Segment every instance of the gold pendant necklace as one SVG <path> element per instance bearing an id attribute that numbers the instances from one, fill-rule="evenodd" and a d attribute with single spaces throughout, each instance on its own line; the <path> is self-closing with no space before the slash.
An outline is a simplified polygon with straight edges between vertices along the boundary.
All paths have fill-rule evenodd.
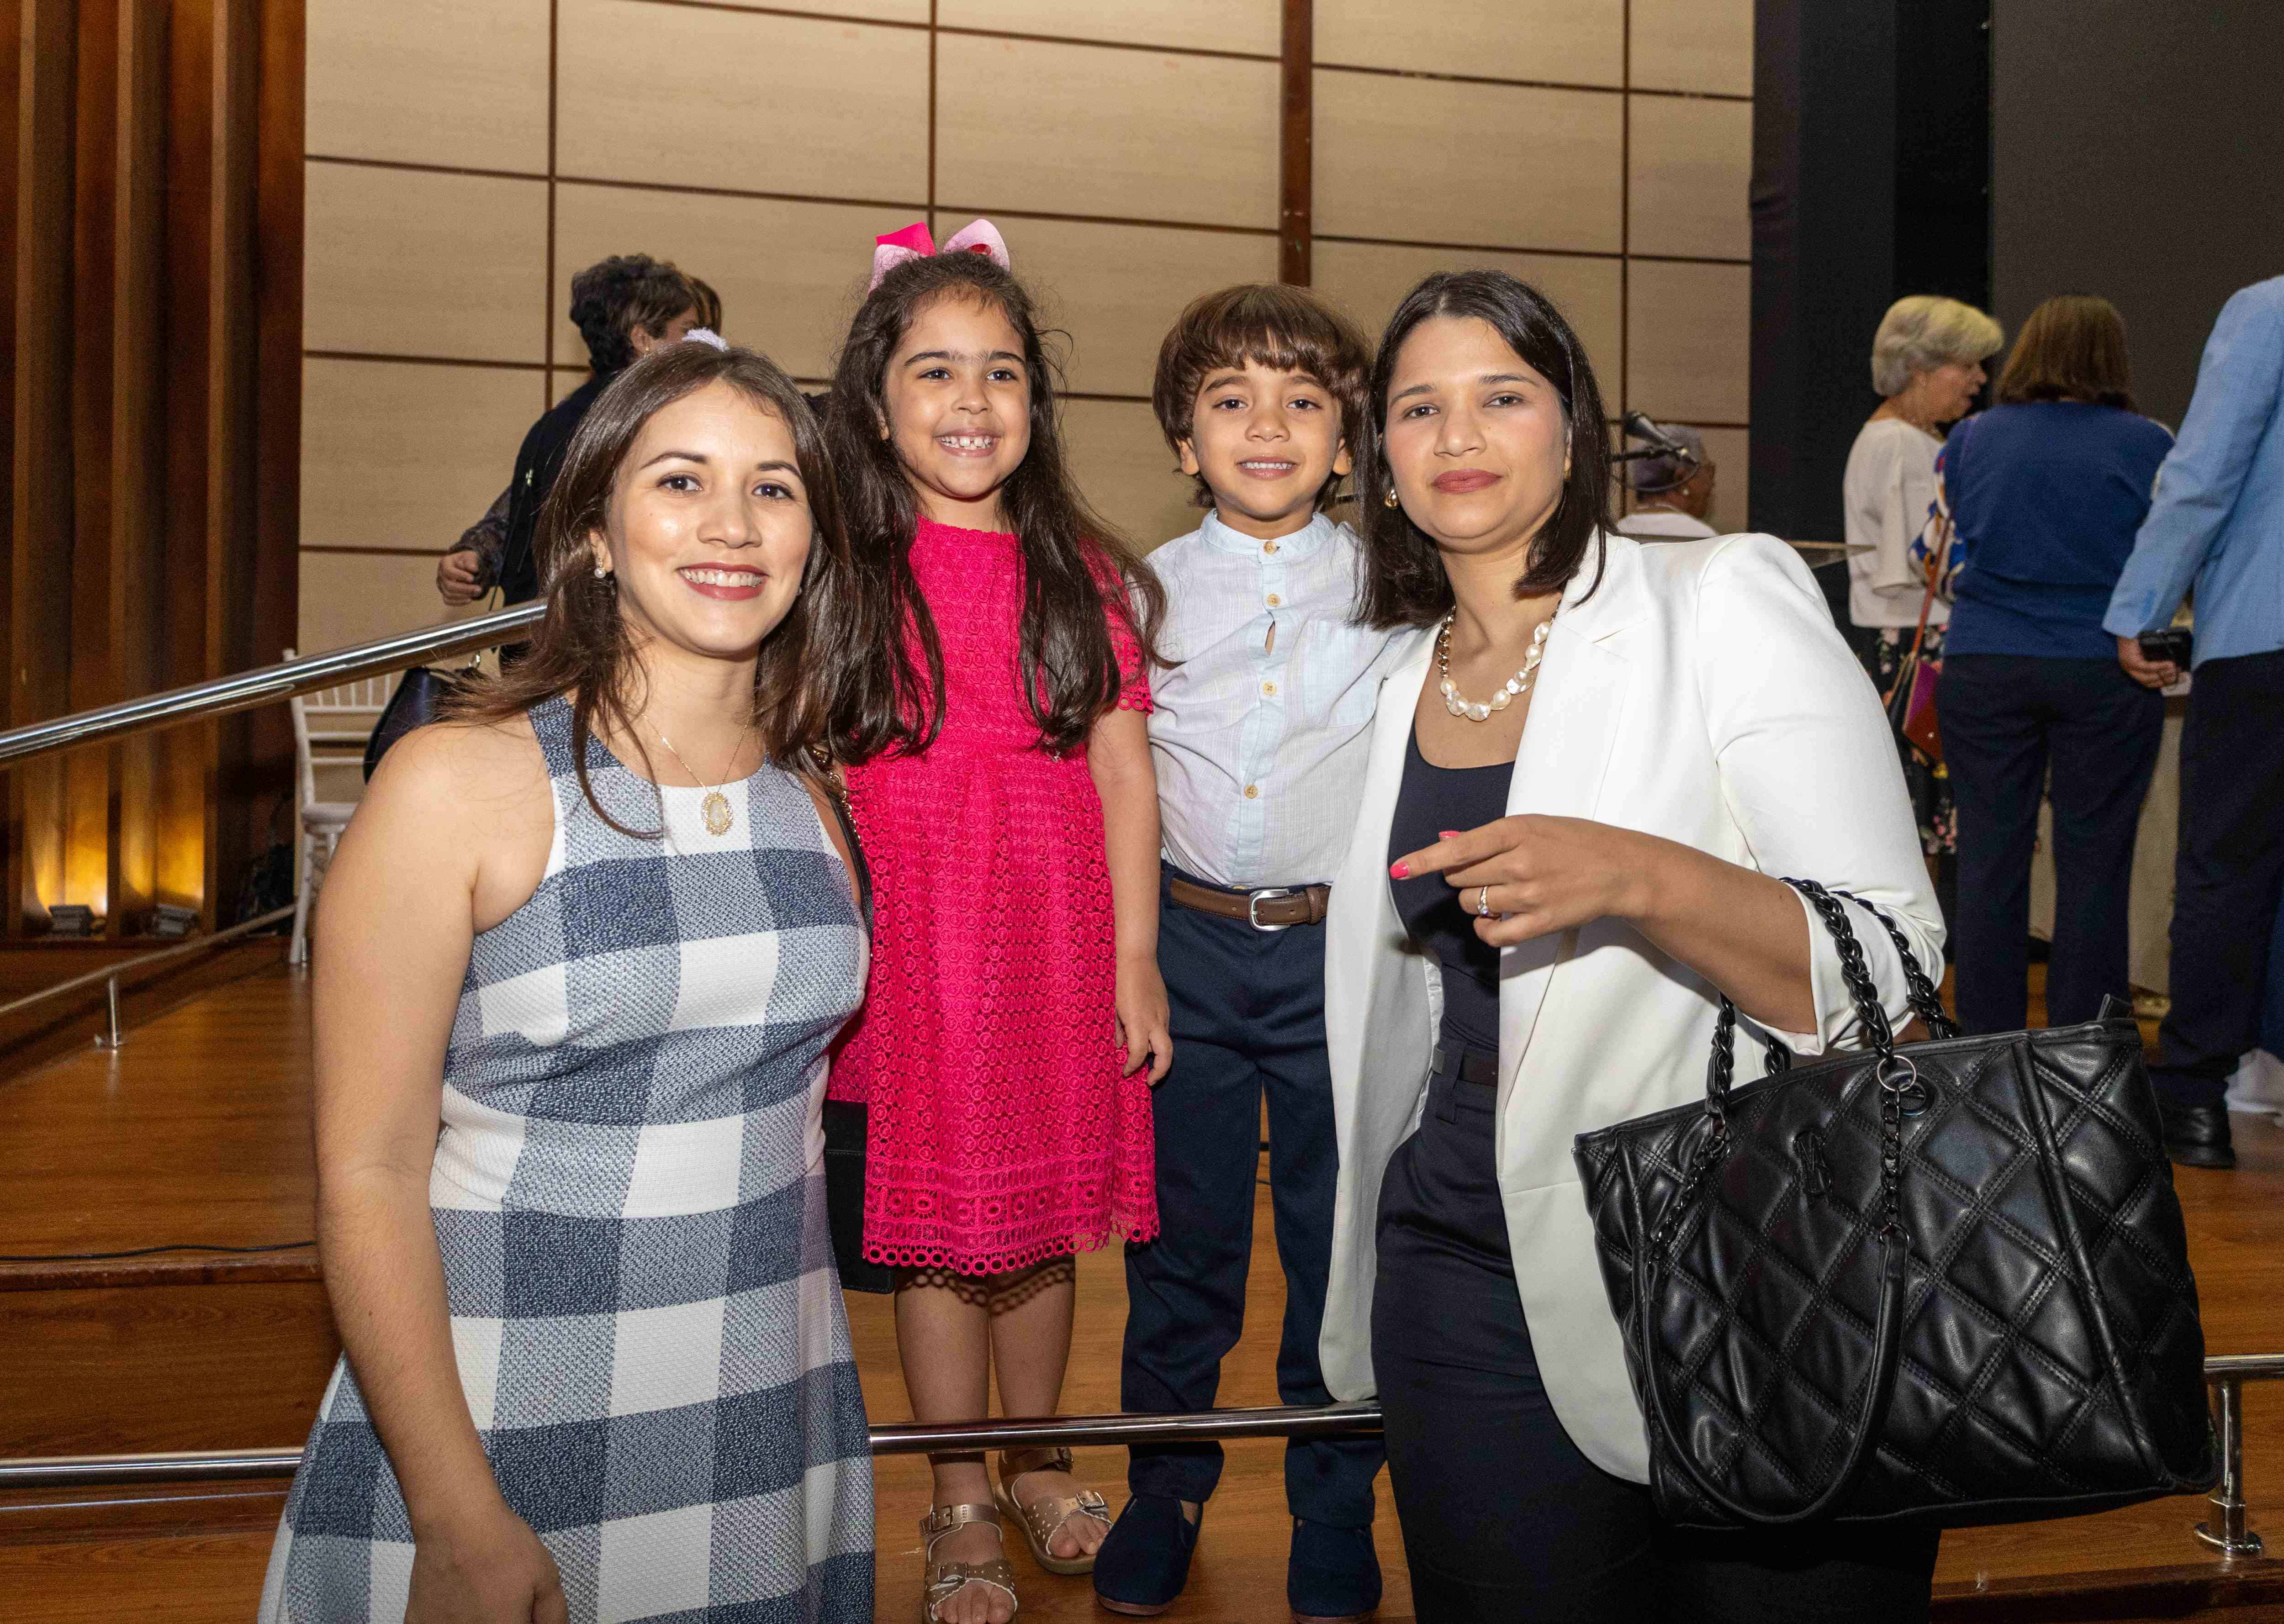
<path id="1" fill-rule="evenodd" d="M 1498 689 L 1489 701 L 1470 701 L 1461 695 L 1449 672 L 1449 651 L 1455 609 L 1445 616 L 1436 635 L 1435 655 L 1440 679 L 1439 690 L 1450 715 L 1482 723 L 1529 690 L 1544 656 L 1545 645 L 1551 628 L 1552 617 L 1536 629 L 1530 647 L 1520 670 Z"/>
<path id="2" fill-rule="evenodd" d="M 717 838 L 729 832 L 733 824 L 734 814 L 731 802 L 719 785 L 708 785 L 701 780 L 697 786 L 707 790 L 700 804 L 701 819 L 708 833 Z M 693 780 L 700 777 L 661 730 L 659 735 L 661 743 Z M 731 762 L 736 760 L 734 748 Z"/>

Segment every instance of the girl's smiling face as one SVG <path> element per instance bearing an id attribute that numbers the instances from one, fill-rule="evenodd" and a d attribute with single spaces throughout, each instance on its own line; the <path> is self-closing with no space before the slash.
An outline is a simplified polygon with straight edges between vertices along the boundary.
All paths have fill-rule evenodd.
<path id="1" fill-rule="evenodd" d="M 790 610 L 801 589 L 815 530 L 792 432 L 781 417 L 727 382 L 717 379 L 657 410 L 644 426 L 613 481 L 606 528 L 589 538 L 598 562 L 615 570 L 619 608 L 639 639 L 661 640 L 690 653 L 721 659 L 751 659 Z"/>
<path id="2" fill-rule="evenodd" d="M 1446 551 L 1493 553 L 1529 543 L 1561 501 L 1569 461 L 1567 411 L 1556 387 L 1515 353 L 1490 323 L 1473 316 L 1440 316 L 1421 322 L 1403 342 L 1390 376 L 1384 439 L 1386 460 L 1402 505 L 1413 523 Z"/>
<path id="3" fill-rule="evenodd" d="M 891 442 L 927 516 L 940 522 L 989 530 L 1005 528 L 998 492 L 1029 449 L 1031 392 L 1021 338 L 998 306 L 987 301 L 943 293 L 919 308 L 890 358 L 881 388 L 887 409 L 882 432 Z"/>

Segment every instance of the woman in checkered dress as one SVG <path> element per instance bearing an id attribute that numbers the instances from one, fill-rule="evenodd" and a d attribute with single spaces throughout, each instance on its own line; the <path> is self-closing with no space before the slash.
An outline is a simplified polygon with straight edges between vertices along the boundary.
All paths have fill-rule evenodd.
<path id="1" fill-rule="evenodd" d="M 813 673 L 835 668 L 841 539 L 810 410 L 778 368 L 752 354 L 685 343 L 639 362 L 606 391 L 576 434 L 543 527 L 551 552 L 550 612 L 525 661 L 469 702 L 464 721 L 417 732 L 389 753 L 330 873 L 316 959 L 320 1241 L 346 1355 L 323 1400 L 274 1548 L 260 1616 L 268 1621 L 777 1620 L 854 1624 L 872 1619 L 872 1510 L 865 1420 L 829 1243 L 821 1160 L 827 1046 L 861 999 L 868 949 L 858 859 L 826 786 L 802 770 L 825 703 Z"/>

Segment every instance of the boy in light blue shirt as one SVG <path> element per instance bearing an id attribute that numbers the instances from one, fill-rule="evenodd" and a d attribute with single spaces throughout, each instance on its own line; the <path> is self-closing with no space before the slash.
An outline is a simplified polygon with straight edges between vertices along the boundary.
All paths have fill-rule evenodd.
<path id="1" fill-rule="evenodd" d="M 1221 1359 L 1239 1340 L 1252 1242 L 1263 1099 L 1269 1118 L 1269 1187 L 1287 1298 L 1278 1363 L 1279 1395 L 1289 1405 L 1329 1403 L 1318 1361 L 1338 1159 L 1323 1019 L 1324 920 L 1330 880 L 1344 853 L 1358 802 L 1379 683 L 1416 636 L 1356 624 L 1358 540 L 1328 515 L 1363 419 L 1370 349 L 1355 329 L 1302 289 L 1247 285 L 1205 296 L 1185 311 L 1162 344 L 1153 400 L 1163 433 L 1209 511 L 1198 529 L 1152 554 L 1168 597 L 1150 722 L 1163 834 L 1160 959 L 1172 1011 L 1175 1064 L 1154 1096 L 1160 1238 L 1126 1250 L 1130 1307 L 1122 1378 L 1125 1410 L 1184 1413 L 1214 1407 Z M 1294 1519 L 1287 1597 L 1297 1619 L 1357 1619 L 1378 1605 L 1381 1584 L 1371 1533 L 1381 1443 L 1373 1438 L 1288 1443 L 1286 1488 Z M 1165 1611 L 1181 1592 L 1222 1453 L 1213 1444 L 1136 1447 L 1129 1473 L 1132 1498 L 1097 1558 L 1094 1588 L 1107 1610 L 1141 1616 Z"/>

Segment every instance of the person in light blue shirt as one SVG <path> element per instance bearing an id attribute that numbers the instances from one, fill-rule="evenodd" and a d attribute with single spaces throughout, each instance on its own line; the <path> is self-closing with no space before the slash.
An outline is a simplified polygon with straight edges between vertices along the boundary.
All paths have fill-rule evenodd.
<path id="1" fill-rule="evenodd" d="M 2170 625 L 2185 595 L 2194 589 L 2194 683 L 2181 747 L 2179 837 L 2171 933 L 2171 1011 L 2162 1025 L 2159 1063 L 2152 1068 L 2174 1160 L 2207 1167 L 2235 1165 L 2222 1093 L 2241 1057 L 2256 1047 L 2284 878 L 2284 276 L 2239 291 L 2224 307 L 2204 350 L 2194 394 L 2178 442 L 2159 470 L 2155 498 L 2103 619 L 2125 672 L 2148 686 L 2162 686 L 2178 675 L 2171 664 L 2145 658 L 2137 638 Z"/>
<path id="2" fill-rule="evenodd" d="M 1283 1402 L 1328 1403 L 1318 1347 L 1330 1269 L 1338 1149 L 1325 1027 L 1324 963 L 1328 887 L 1353 832 L 1380 681 L 1412 644 L 1412 635 L 1357 625 L 1358 539 L 1329 515 L 1363 419 L 1370 350 L 1361 333 L 1302 289 L 1256 284 L 1204 295 L 1185 310 L 1162 344 L 1153 394 L 1158 423 L 1207 511 L 1198 530 L 1160 546 L 1150 560 L 1167 592 L 1149 734 L 1157 771 L 1163 856 L 1159 950 L 1171 1011 L 1175 1064 L 1153 1097 L 1160 1236 L 1125 1252 L 1129 1308 L 1122 1354 L 1122 1407 L 1129 1412 L 1192 1412 L 1215 1405 L 1221 1360 L 1241 1334 L 1266 1108 L 1270 1201 L 1287 1290 L 1277 1371 Z M 1295 1617 L 1331 1620 L 1369 1615 L 1382 1589 L 1371 1529 L 1382 1450 L 1376 1438 L 1295 1441 L 1287 1446 L 1287 1599 Z M 1096 1557 L 1092 1583 L 1104 1609 L 1138 1616 L 1163 1612 L 1180 1596 L 1223 1459 L 1217 1444 L 1136 1446 L 1129 1471 L 1131 1499 Z"/>

